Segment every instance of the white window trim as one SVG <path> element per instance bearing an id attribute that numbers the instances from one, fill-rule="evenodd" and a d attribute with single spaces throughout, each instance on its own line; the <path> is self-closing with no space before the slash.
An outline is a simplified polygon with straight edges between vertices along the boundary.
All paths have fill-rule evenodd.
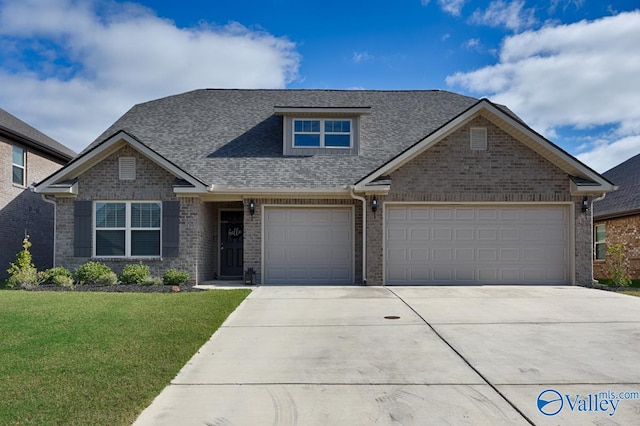
<path id="1" fill-rule="evenodd" d="M 26 171 L 26 149 L 16 145 L 12 145 L 12 161 L 11 178 L 12 184 L 22 187 L 26 187 L 26 178 L 27 180 Z M 23 179 L 22 183 L 17 183 L 13 181 L 13 168 L 16 167 L 22 169 L 23 173 L 22 172 Z M 13 162 L 13 151 L 15 148 L 22 149 L 22 159 L 23 165 L 20 165 Z"/>
<path id="2" fill-rule="evenodd" d="M 353 137 L 354 132 L 353 127 L 354 124 L 352 118 L 312 118 L 296 117 L 291 120 L 292 136 L 292 148 L 299 149 L 342 149 L 347 150 L 352 149 L 354 144 Z M 347 121 L 350 123 L 349 140 L 349 146 L 325 146 L 325 135 L 345 135 L 347 132 L 325 132 L 324 127 L 325 121 Z M 299 146 L 295 145 L 295 136 L 299 134 L 302 135 L 308 134 L 309 135 L 320 135 L 320 146 Z M 320 121 L 320 132 L 295 132 L 295 125 L 296 121 Z"/>
<path id="3" fill-rule="evenodd" d="M 162 257 L 162 202 L 158 200 L 97 200 L 93 202 L 92 217 L 92 233 L 93 257 L 100 259 L 158 259 Z M 125 227 L 109 228 L 98 228 L 96 224 L 96 205 L 99 203 L 125 203 Z M 136 230 L 156 231 L 160 231 L 159 239 L 160 243 L 159 251 L 158 255 L 145 256 L 139 255 L 131 256 L 131 232 Z M 101 230 L 125 230 L 125 256 L 111 255 L 97 255 L 97 232 Z M 159 205 L 160 209 L 160 227 L 149 228 L 131 227 L 131 203 L 155 203 Z"/>
<path id="4" fill-rule="evenodd" d="M 594 228 L 594 247 L 593 256 L 594 260 L 598 261 L 602 261 L 606 260 L 606 250 L 605 251 L 604 258 L 599 258 L 597 257 L 598 251 L 597 252 L 598 245 L 604 245 L 606 249 L 606 225 L 607 224 L 601 224 L 599 225 L 595 225 Z M 597 240 L 597 231 L 598 227 L 604 227 L 604 239 L 602 240 Z"/>

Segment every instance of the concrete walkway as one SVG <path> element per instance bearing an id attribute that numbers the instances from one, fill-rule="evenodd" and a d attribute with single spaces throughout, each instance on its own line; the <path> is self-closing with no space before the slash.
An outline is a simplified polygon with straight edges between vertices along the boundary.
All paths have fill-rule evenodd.
<path id="1" fill-rule="evenodd" d="M 562 424 L 573 425 L 640 424 L 640 298 L 578 287 L 476 286 L 470 287 L 259 287 L 249 296 L 136 421 L 135 425 L 423 425 L 432 424 L 475 425 Z"/>

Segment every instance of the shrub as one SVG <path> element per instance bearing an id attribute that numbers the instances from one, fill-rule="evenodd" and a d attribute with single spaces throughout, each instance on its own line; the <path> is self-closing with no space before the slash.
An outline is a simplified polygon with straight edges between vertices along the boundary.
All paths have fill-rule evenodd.
<path id="1" fill-rule="evenodd" d="M 105 275 L 112 274 L 115 276 L 115 280 L 117 283 L 117 277 L 109 267 L 99 262 L 89 261 L 75 269 L 75 276 L 77 281 L 79 285 L 92 284 L 98 284 L 99 279 Z"/>
<path id="2" fill-rule="evenodd" d="M 614 286 L 628 286 L 632 284 L 628 271 L 628 262 L 624 250 L 624 246 L 621 244 L 609 244 L 607 247 L 607 262 L 609 265 L 609 274 Z"/>
<path id="3" fill-rule="evenodd" d="M 108 286 L 116 285 L 118 282 L 118 278 L 116 274 L 111 271 L 109 272 L 99 276 L 95 281 L 96 286 L 97 285 Z"/>
<path id="4" fill-rule="evenodd" d="M 23 240 L 23 250 L 17 253 L 15 263 L 11 263 L 10 267 L 7 271 L 10 275 L 10 276 L 6 283 L 6 287 L 11 288 L 26 288 L 38 285 L 39 282 L 38 277 L 37 270 L 32 262 L 32 256 L 29 250 L 32 244 L 29 241 L 29 237 L 27 234 Z"/>
<path id="5" fill-rule="evenodd" d="M 64 277 L 69 279 L 73 284 L 73 275 L 66 267 L 58 266 L 60 267 L 55 267 L 38 273 L 40 282 L 46 284 L 51 284 L 60 285 L 55 282 L 57 277 Z"/>
<path id="6" fill-rule="evenodd" d="M 181 271 L 174 269 L 168 269 L 163 276 L 163 283 L 166 285 L 181 285 L 185 283 L 189 278 L 189 273 L 185 271 Z"/>
<path id="7" fill-rule="evenodd" d="M 74 281 L 72 277 L 64 275 L 54 275 L 51 280 L 54 285 L 62 287 L 66 287 L 73 288 L 74 286 Z"/>
<path id="8" fill-rule="evenodd" d="M 138 283 L 138 285 L 145 286 L 160 285 L 164 284 L 161 278 L 156 277 L 148 276 Z"/>
<path id="9" fill-rule="evenodd" d="M 123 269 L 119 277 L 120 281 L 125 284 L 136 284 L 140 283 L 146 279 L 150 278 L 150 270 L 149 266 L 141 263 L 137 264 L 126 265 Z"/>

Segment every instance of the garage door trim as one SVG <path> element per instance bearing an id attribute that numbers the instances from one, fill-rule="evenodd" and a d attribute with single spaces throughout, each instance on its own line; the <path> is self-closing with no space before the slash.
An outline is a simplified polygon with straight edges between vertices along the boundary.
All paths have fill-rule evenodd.
<path id="1" fill-rule="evenodd" d="M 334 209 L 349 210 L 351 224 L 350 228 L 351 238 L 351 281 L 350 285 L 355 283 L 355 260 L 356 256 L 355 229 L 355 206 L 343 204 L 305 204 L 301 205 L 297 204 L 263 204 L 261 207 L 261 264 L 260 269 L 261 271 L 262 283 L 266 285 L 266 228 L 267 224 L 266 217 L 266 211 L 270 209 L 281 209 L 285 210 L 296 209 L 305 209 L 309 210 L 316 209 Z"/>
<path id="2" fill-rule="evenodd" d="M 575 285 L 575 213 L 574 203 L 570 202 L 432 202 L 410 201 L 384 201 L 382 204 L 382 224 L 383 228 L 382 243 L 382 275 L 383 285 L 387 285 L 387 227 L 388 207 L 415 206 L 441 206 L 464 207 L 481 207 L 485 206 L 490 207 L 543 207 L 548 206 L 565 207 L 567 214 L 566 220 L 567 234 L 567 266 L 568 284 Z"/>

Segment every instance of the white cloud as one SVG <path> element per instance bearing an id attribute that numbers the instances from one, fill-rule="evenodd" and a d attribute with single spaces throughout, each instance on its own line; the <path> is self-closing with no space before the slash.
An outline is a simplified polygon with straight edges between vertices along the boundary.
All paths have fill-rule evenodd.
<path id="1" fill-rule="evenodd" d="M 354 52 L 352 57 L 352 61 L 355 63 L 359 63 L 365 61 L 372 60 L 373 56 L 369 54 L 365 51 L 366 52 Z"/>
<path id="2" fill-rule="evenodd" d="M 613 142 L 603 141 L 598 142 L 588 151 L 577 155 L 578 159 L 587 164 L 592 166 L 597 172 L 604 172 L 616 166 L 622 162 L 640 153 L 640 135 L 622 138 Z"/>
<path id="3" fill-rule="evenodd" d="M 628 146 L 625 137 L 640 135 L 640 43 L 640 10 L 592 21 L 582 21 L 574 24 L 545 27 L 537 31 L 530 31 L 506 38 L 501 48 L 499 63 L 470 72 L 459 72 L 446 78 L 448 85 L 462 87 L 471 92 L 491 98 L 495 102 L 506 104 L 540 132 L 551 138 L 559 128 L 589 129 L 598 126 L 614 126 L 615 133 L 607 135 L 608 146 Z M 590 156 L 585 152 L 581 158 L 588 158 L 595 169 L 603 170 L 598 156 Z M 607 149 L 601 145 L 591 145 L 590 151 Z M 635 151 L 640 153 L 640 143 Z M 616 150 L 621 156 L 624 150 Z"/>
<path id="4" fill-rule="evenodd" d="M 465 47 L 468 49 L 477 49 L 479 48 L 481 44 L 479 39 L 477 38 L 473 38 L 468 40 L 464 43 L 464 47 Z"/>
<path id="5" fill-rule="evenodd" d="M 535 8 L 524 8 L 525 3 L 524 0 L 518 0 L 509 2 L 501 0 L 495 0 L 489 4 L 487 9 L 483 11 L 477 10 L 473 13 L 470 19 L 472 23 L 491 26 L 492 27 L 504 27 L 515 32 L 535 26 L 538 22 L 535 16 Z"/>
<path id="6" fill-rule="evenodd" d="M 22 0 L 18 2 L 0 0 L 0 44 L 6 52 L 0 59 L 0 106 L 78 152 L 130 107 L 136 103 L 175 93 L 206 87 L 281 88 L 297 77 L 300 58 L 293 42 L 262 31 L 251 30 L 237 23 L 218 26 L 203 24 L 194 28 L 179 28 L 172 22 L 158 17 L 151 11 L 137 5 L 75 0 Z"/>
<path id="7" fill-rule="evenodd" d="M 443 11 L 450 14 L 454 16 L 460 16 L 462 8 L 467 0 L 438 0 L 438 4 Z"/>
<path id="8" fill-rule="evenodd" d="M 462 8 L 467 0 L 437 0 L 438 4 L 441 10 L 454 16 L 460 16 Z M 421 3 L 424 7 L 430 3 L 430 0 L 421 0 Z"/>

